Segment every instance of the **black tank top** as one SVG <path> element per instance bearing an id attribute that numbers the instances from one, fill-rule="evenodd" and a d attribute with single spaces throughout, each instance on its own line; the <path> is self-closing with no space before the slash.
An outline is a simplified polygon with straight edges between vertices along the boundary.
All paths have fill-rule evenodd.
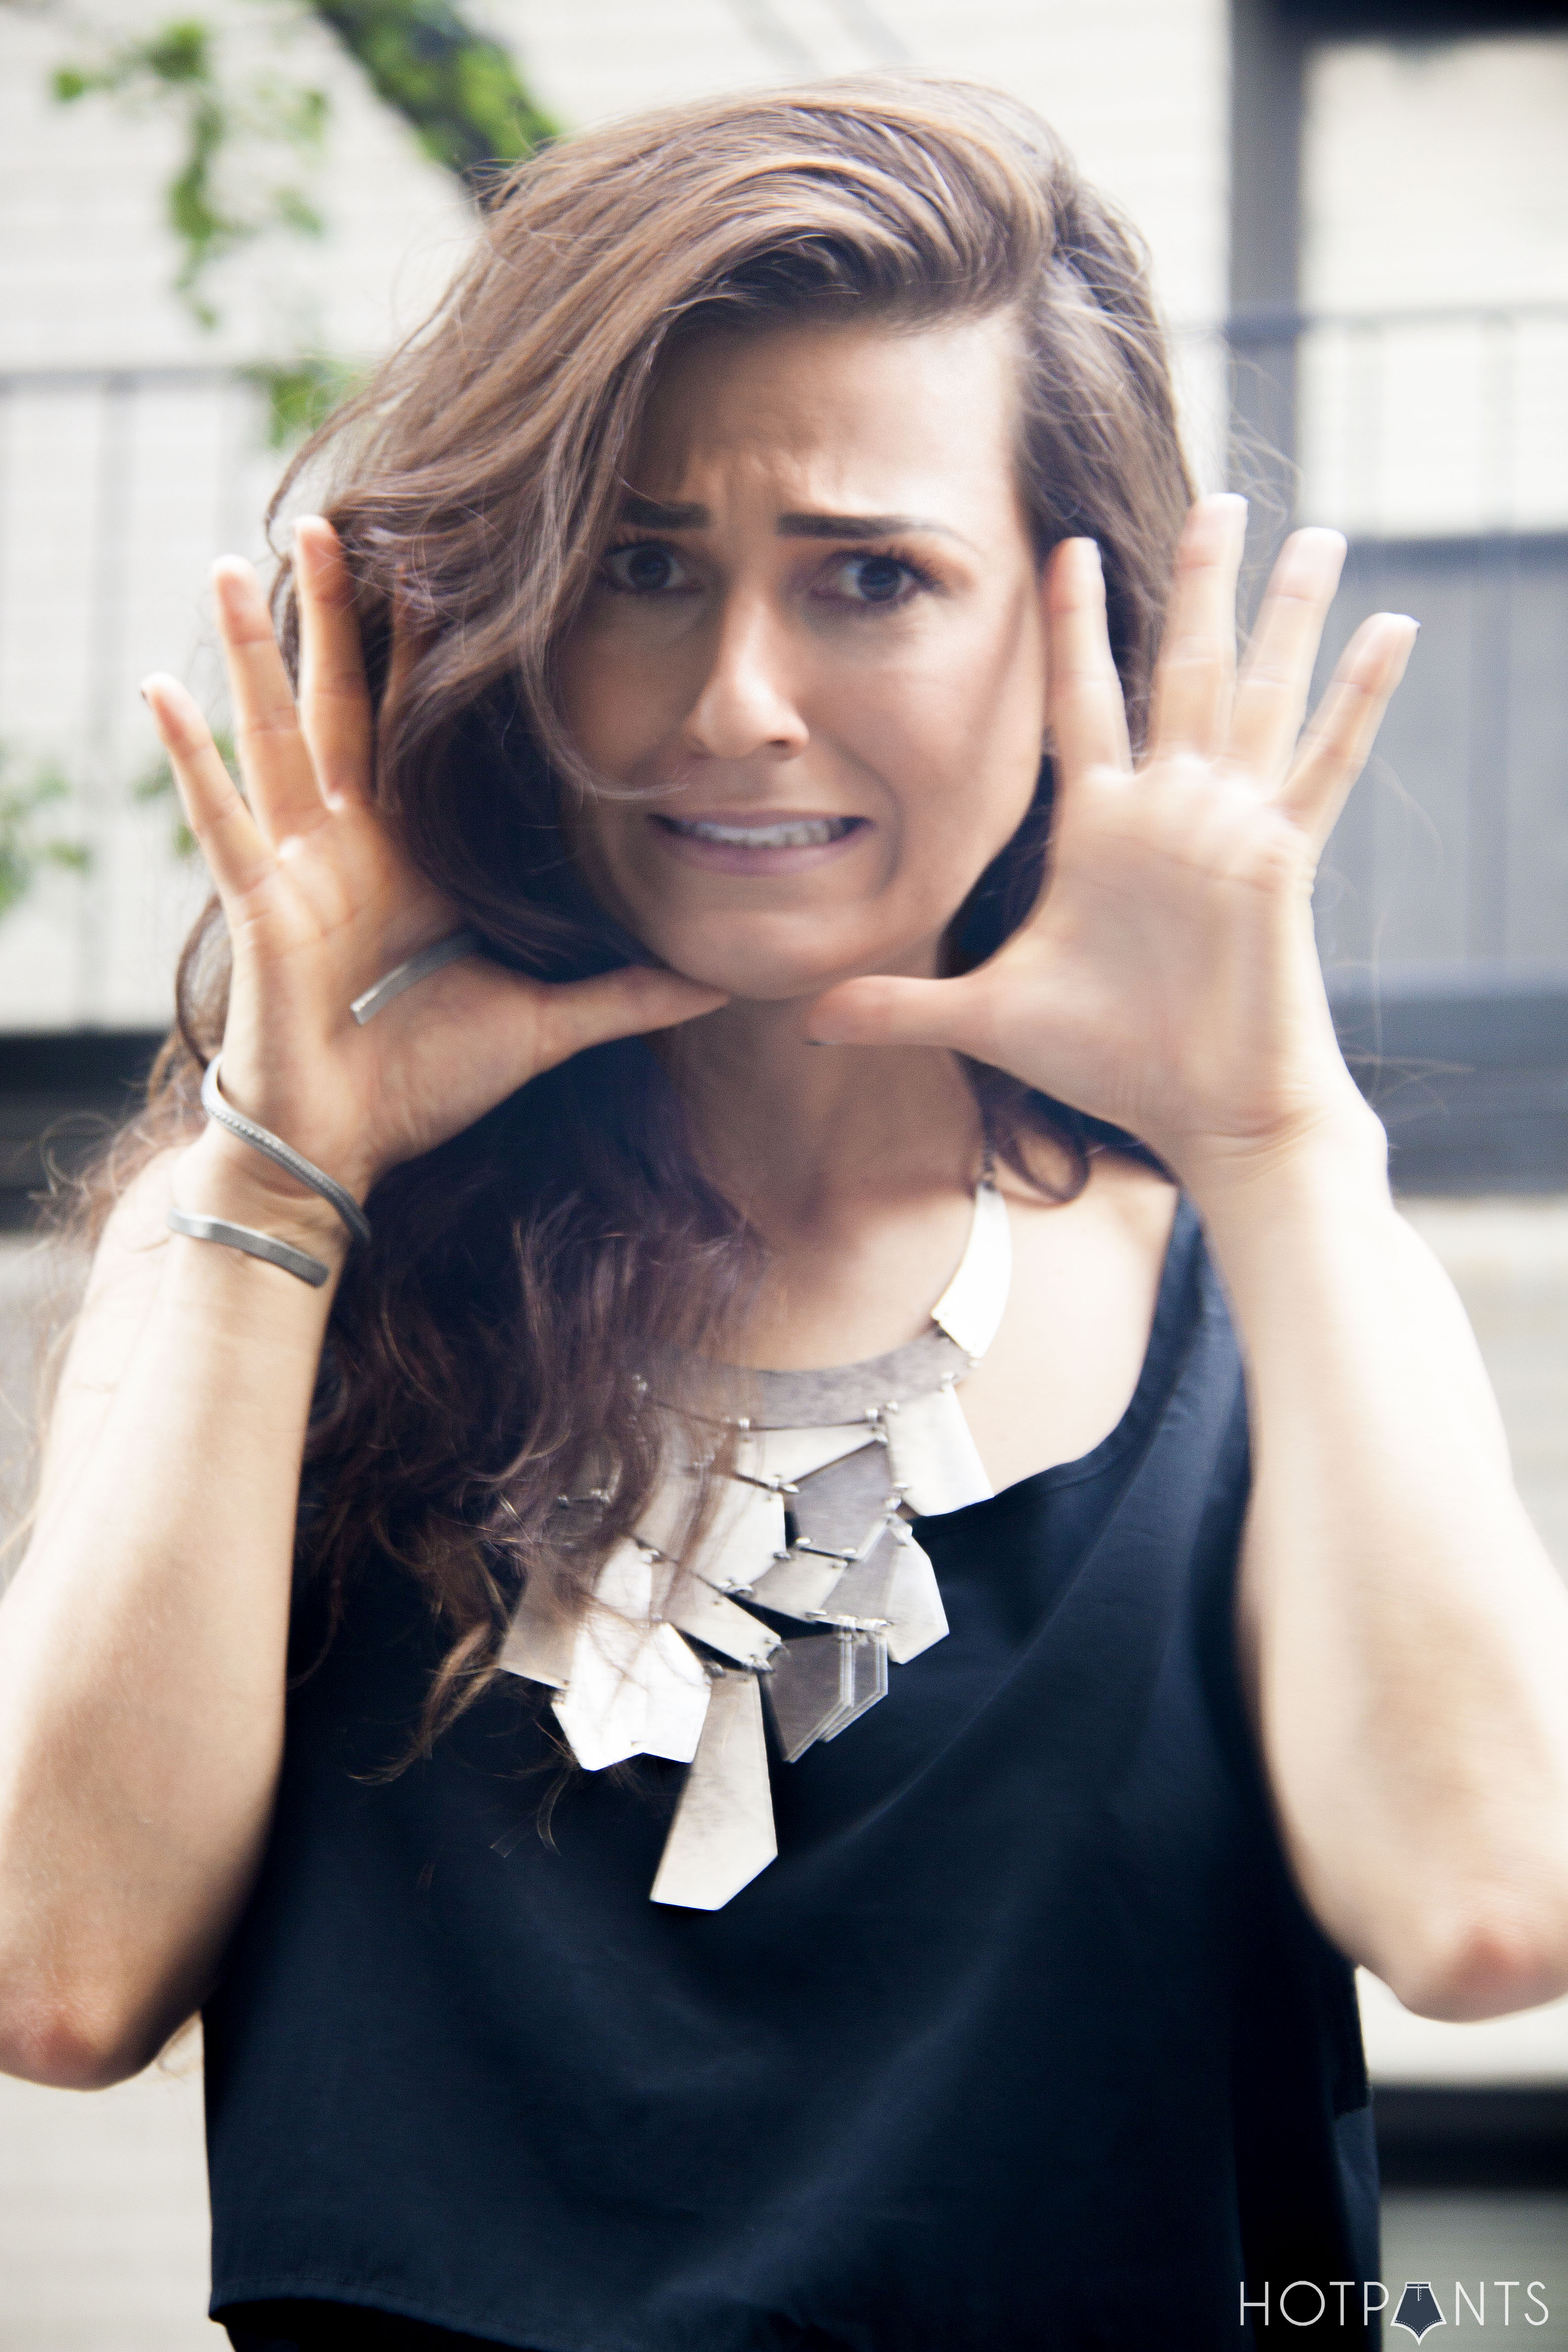
<path id="1" fill-rule="evenodd" d="M 655 1761 L 567 1781 L 542 1827 L 560 1755 L 538 1720 L 539 1689 L 501 1676 L 420 1765 L 377 1779 L 405 1745 L 443 1640 L 412 1583 L 389 1564 L 364 1577 L 324 1664 L 294 1692 L 276 1822 L 264 1868 L 205 2014 L 216 2315 L 280 2299 L 353 2306 L 538 2352 L 1002 2352 L 1247 2346 L 1289 2284 L 1336 2344 L 1363 2345 L 1361 2282 L 1377 2276 L 1376 2169 L 1352 1969 L 1311 1922 L 1286 1872 L 1237 1676 L 1232 1603 L 1249 1462 L 1238 1351 L 1194 1213 L 1177 1213 L 1144 1367 L 1124 1418 L 1092 1453 L 916 1528 L 939 1573 L 951 1634 L 894 1674 L 889 1696 L 839 1738 L 773 1770 L 780 1858 L 718 1913 L 665 1908 L 647 1897 L 682 1769 Z"/>

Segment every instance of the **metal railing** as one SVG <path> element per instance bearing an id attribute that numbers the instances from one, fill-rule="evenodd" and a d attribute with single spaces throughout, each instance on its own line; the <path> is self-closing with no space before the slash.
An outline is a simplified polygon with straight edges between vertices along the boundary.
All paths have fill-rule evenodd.
<path id="1" fill-rule="evenodd" d="M 1244 428 L 1233 449 L 1233 471 L 1255 466 L 1278 481 L 1280 453 L 1291 468 L 1300 509 L 1365 539 L 1568 529 L 1568 302 L 1538 302 L 1336 313 L 1260 307 L 1233 317 L 1226 323 L 1233 416 Z"/>

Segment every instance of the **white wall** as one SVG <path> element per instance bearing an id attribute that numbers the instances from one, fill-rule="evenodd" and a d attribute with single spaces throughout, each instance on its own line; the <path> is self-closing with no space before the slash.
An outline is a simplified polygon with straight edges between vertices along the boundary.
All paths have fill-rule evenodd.
<path id="1" fill-rule="evenodd" d="M 1359 314 L 1559 305 L 1558 316 L 1415 321 L 1387 330 L 1327 332 L 1310 342 L 1303 370 L 1303 455 L 1308 510 L 1316 518 L 1384 535 L 1565 527 L 1568 514 L 1568 35 L 1429 42 L 1334 44 L 1317 51 L 1309 76 L 1304 145 L 1303 305 L 1310 311 Z"/>
<path id="2" fill-rule="evenodd" d="M 1226 51 L 1224 0 L 876 0 L 875 9 L 826 0 L 777 0 L 766 9 L 741 0 L 670 0 L 652 10 L 640 0 L 493 0 L 492 17 L 506 26 L 542 96 L 570 121 L 584 123 L 653 103 L 804 72 L 847 72 L 896 60 L 996 84 L 1037 109 L 1064 135 L 1086 173 L 1122 205 L 1151 243 L 1163 298 L 1173 318 L 1207 321 L 1222 316 L 1227 257 Z M 790 68 L 763 28 L 775 23 L 795 45 L 799 64 Z"/>

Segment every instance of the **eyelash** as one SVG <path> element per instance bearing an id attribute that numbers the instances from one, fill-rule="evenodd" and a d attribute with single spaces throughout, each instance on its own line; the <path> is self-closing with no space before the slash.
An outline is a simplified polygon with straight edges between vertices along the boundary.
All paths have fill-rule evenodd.
<path id="1" fill-rule="evenodd" d="M 930 593 L 938 587 L 937 576 L 913 555 L 896 546 L 859 546 L 837 558 L 838 568 L 857 561 L 880 560 L 898 563 L 910 576 L 910 584 L 895 598 L 880 600 L 846 598 L 841 600 L 863 611 L 900 610 L 915 590 Z M 618 541 L 606 549 L 603 560 L 606 568 L 615 557 L 643 548 L 659 549 L 681 562 L 679 551 L 658 538 L 631 536 Z M 605 585 L 617 594 L 655 598 L 665 591 L 632 589 L 606 572 L 601 574 Z"/>
<path id="2" fill-rule="evenodd" d="M 679 551 L 654 537 L 643 538 L 633 536 L 617 541 L 605 550 L 602 561 L 605 569 L 601 575 L 603 583 L 615 593 L 634 597 L 657 594 L 660 592 L 637 590 L 624 583 L 613 576 L 608 568 L 615 558 L 638 550 L 648 549 L 668 553 L 679 562 Z"/>
<path id="3" fill-rule="evenodd" d="M 898 610 L 909 602 L 915 592 L 933 592 L 938 586 L 936 575 L 926 566 L 910 554 L 893 545 L 882 547 L 862 547 L 838 559 L 840 565 L 857 561 L 878 560 L 898 563 L 910 577 L 909 584 L 894 598 L 888 600 L 847 600 L 865 609 Z"/>

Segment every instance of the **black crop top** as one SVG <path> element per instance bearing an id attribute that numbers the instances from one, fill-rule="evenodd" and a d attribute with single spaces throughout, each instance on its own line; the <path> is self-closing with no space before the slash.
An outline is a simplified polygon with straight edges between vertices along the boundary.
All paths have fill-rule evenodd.
<path id="1" fill-rule="evenodd" d="M 1327 2317 L 1290 2336 L 1363 2345 L 1360 2282 L 1377 2276 L 1376 2173 L 1352 1969 L 1310 1919 L 1286 1873 L 1237 1677 L 1232 1605 L 1249 1464 L 1237 1349 L 1194 1212 L 1182 1203 L 1138 1389 L 1118 1428 L 1089 1454 L 916 1529 L 937 1568 L 952 1633 L 893 1675 L 890 1695 L 840 1738 L 773 1770 L 780 1858 L 718 1913 L 668 1909 L 647 1898 L 682 1769 L 647 1759 L 612 1775 L 574 1775 L 539 1829 L 560 1756 L 537 1718 L 542 1693 L 503 1676 L 438 1744 L 431 1761 L 374 1779 L 405 1745 L 442 1640 L 411 1583 L 389 1565 L 363 1580 L 324 1664 L 294 1693 L 271 1847 L 205 2016 L 216 2315 L 286 2298 L 359 2308 L 542 2352 L 1110 2352 L 1250 2345 L 1263 2284 L 1321 2284 Z"/>

